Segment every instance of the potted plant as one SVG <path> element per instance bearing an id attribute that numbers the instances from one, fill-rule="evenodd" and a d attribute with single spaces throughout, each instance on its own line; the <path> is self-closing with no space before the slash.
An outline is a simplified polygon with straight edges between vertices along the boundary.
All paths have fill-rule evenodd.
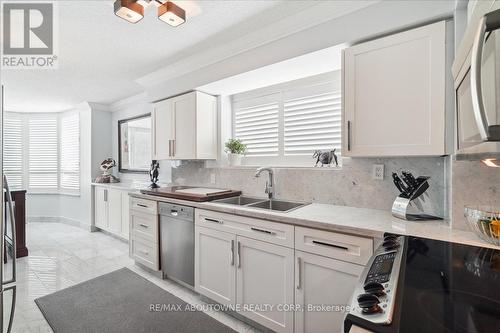
<path id="1" fill-rule="evenodd" d="M 241 165 L 241 159 L 244 154 L 245 154 L 247 146 L 238 139 L 229 139 L 225 144 L 225 150 L 228 154 L 228 158 L 230 166 L 237 166 Z"/>

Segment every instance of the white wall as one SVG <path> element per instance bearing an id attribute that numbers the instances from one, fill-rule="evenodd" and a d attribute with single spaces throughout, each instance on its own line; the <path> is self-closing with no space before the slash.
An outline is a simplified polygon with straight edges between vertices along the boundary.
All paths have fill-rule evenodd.
<path id="1" fill-rule="evenodd" d="M 341 44 L 350 43 L 373 38 L 446 17 L 452 17 L 455 5 L 454 1 L 383 1 L 347 15 L 329 21 L 250 50 L 238 54 L 188 74 L 173 78 L 162 83 L 146 87 L 150 101 L 157 101 L 207 84 L 216 81 L 288 59 Z M 141 80 L 146 86 L 148 83 Z"/>

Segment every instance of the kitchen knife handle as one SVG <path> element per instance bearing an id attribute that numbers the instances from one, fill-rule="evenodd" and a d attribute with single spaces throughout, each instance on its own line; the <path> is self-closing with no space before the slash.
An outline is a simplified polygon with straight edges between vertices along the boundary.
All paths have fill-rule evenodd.
<path id="1" fill-rule="evenodd" d="M 347 150 L 350 151 L 351 151 L 351 121 L 347 121 Z"/>

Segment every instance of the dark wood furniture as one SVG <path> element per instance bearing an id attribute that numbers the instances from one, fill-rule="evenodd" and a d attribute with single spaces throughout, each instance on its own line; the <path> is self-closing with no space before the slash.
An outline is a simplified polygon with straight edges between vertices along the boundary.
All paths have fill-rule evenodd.
<path id="1" fill-rule="evenodd" d="M 11 197 L 12 197 L 15 220 L 16 234 L 16 257 L 18 258 L 28 256 L 28 250 L 26 246 L 26 190 L 18 190 L 14 191 L 11 191 Z M 8 246 L 12 246 L 12 241 L 7 235 L 5 245 Z M 8 207 L 6 206 L 4 210 L 4 214 L 5 221 L 7 221 Z M 8 205 L 6 197 L 5 199 L 5 205 Z"/>

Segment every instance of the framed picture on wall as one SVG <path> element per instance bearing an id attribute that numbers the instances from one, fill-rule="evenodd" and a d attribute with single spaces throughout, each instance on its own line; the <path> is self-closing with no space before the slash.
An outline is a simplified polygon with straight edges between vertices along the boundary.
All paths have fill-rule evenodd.
<path id="1" fill-rule="evenodd" d="M 119 171 L 125 173 L 146 173 L 149 171 L 151 160 L 151 113 L 142 115 L 118 121 L 119 169 Z"/>

